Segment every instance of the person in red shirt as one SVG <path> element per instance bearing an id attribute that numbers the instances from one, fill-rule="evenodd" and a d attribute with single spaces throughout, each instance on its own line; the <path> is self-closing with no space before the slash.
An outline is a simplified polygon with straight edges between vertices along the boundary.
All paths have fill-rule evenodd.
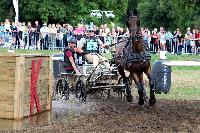
<path id="1" fill-rule="evenodd" d="M 68 43 L 68 47 L 64 50 L 64 68 L 66 72 L 67 73 L 71 73 L 75 72 L 77 75 L 79 72 L 75 64 L 75 52 L 76 48 L 75 47 L 77 42 L 76 38 L 72 37 L 68 40 L 69 45 Z"/>

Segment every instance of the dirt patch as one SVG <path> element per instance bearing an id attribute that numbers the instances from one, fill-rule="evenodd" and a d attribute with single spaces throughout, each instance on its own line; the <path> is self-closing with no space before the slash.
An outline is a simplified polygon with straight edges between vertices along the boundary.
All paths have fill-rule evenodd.
<path id="1" fill-rule="evenodd" d="M 128 103 L 122 99 L 118 97 L 112 97 L 109 99 L 104 98 L 102 99 L 89 99 L 86 104 L 80 104 L 76 99 L 72 98 L 68 102 L 62 101 L 54 101 L 53 104 L 52 115 L 48 123 L 32 125 L 31 127 L 23 128 L 22 130 L 12 131 L 6 131 L 15 133 L 14 132 L 18 133 L 25 132 L 29 133 L 34 132 L 43 132 L 54 133 L 61 132 L 59 133 L 68 132 L 80 133 L 97 132 L 122 132 L 120 133 L 129 132 L 162 132 L 166 133 L 177 132 L 183 132 L 200 133 L 200 111 L 199 88 L 199 84 L 198 80 L 199 75 L 199 71 L 187 71 L 183 73 L 178 71 L 173 73 L 172 78 L 172 86 L 170 94 L 164 95 L 156 95 L 157 99 L 157 104 L 153 107 L 149 107 L 147 103 L 142 107 L 137 105 L 137 89 L 131 89 L 134 97 L 133 103 Z M 149 89 L 147 84 L 147 80 L 145 78 L 145 87 Z M 166 100 L 162 97 L 169 99 L 178 99 L 176 100 Z M 134 84 L 132 88 L 136 88 Z M 181 99 L 188 99 L 186 100 L 179 100 Z"/>
<path id="2" fill-rule="evenodd" d="M 136 98 L 132 104 L 116 98 L 112 98 L 108 100 L 104 99 L 96 99 L 96 103 L 93 106 L 93 112 L 87 113 L 89 111 L 81 112 L 80 111 L 80 115 L 75 115 L 66 121 L 53 122 L 47 125 L 42 125 L 39 127 L 34 127 L 26 129 L 19 131 L 9 131 L 12 132 L 46 132 L 52 133 L 59 132 L 75 132 L 79 133 L 98 132 L 167 132 L 165 133 L 174 132 L 200 132 L 200 101 L 192 101 L 162 100 L 160 99 L 154 107 L 149 107 L 147 104 L 142 107 L 137 105 Z"/>

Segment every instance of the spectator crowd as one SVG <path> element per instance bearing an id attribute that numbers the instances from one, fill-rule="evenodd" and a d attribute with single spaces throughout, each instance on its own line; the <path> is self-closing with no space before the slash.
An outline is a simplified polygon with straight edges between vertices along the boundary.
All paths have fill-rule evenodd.
<path id="1" fill-rule="evenodd" d="M 44 23 L 40 26 L 37 20 L 33 25 L 31 22 L 26 23 L 24 22 L 16 22 L 18 23 L 12 22 L 12 23 L 6 18 L 5 22 L 1 22 L 0 29 L 0 47 L 4 47 L 8 48 L 13 47 L 13 48 L 32 49 L 48 50 L 53 49 L 63 49 L 67 46 L 67 42 L 73 35 L 79 41 L 83 37 L 88 34 L 87 29 L 88 25 L 83 24 L 79 24 L 75 27 L 73 27 L 69 24 L 50 24 Z M 176 31 L 165 30 L 165 27 L 160 27 L 159 31 L 155 27 L 151 32 L 148 28 L 142 27 L 141 30 L 143 36 L 144 44 L 148 50 L 149 50 L 153 53 L 157 54 L 160 50 L 167 51 L 174 54 L 189 53 L 200 53 L 200 30 L 196 29 L 187 28 L 186 33 L 181 32 L 179 28 L 176 29 Z M 95 35 L 99 37 L 103 43 L 112 44 L 116 43 L 123 37 L 129 37 L 129 30 L 126 28 L 116 27 L 112 24 L 111 28 L 106 24 L 105 24 L 98 27 L 94 25 L 94 31 Z"/>

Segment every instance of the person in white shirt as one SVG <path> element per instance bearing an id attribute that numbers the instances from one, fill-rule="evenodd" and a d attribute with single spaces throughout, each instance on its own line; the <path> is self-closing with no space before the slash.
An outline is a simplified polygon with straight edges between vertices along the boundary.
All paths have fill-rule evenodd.
<path id="1" fill-rule="evenodd" d="M 40 29 L 42 40 L 41 39 L 41 44 L 43 49 L 48 49 L 49 48 L 48 43 L 48 35 L 50 31 L 48 27 L 47 28 L 47 23 L 44 23 L 42 28 Z"/>

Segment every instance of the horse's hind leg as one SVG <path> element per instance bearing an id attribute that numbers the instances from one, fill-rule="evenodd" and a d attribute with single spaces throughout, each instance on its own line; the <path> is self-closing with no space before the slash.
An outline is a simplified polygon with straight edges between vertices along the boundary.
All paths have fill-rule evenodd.
<path id="1" fill-rule="evenodd" d="M 149 80 L 150 91 L 150 95 L 149 104 L 151 105 L 155 105 L 156 101 L 155 94 L 155 88 L 154 83 L 152 79 L 151 68 L 149 68 L 148 71 L 145 72 L 145 73 L 147 76 Z"/>
<path id="2" fill-rule="evenodd" d="M 123 84 L 124 82 L 125 86 L 126 91 L 125 89 L 126 95 L 126 97 L 128 102 L 132 102 L 132 97 L 133 97 L 131 93 L 131 87 L 130 83 L 129 78 L 127 78 L 125 74 L 124 69 L 121 65 L 120 67 L 119 65 L 118 70 L 123 79 Z"/>

